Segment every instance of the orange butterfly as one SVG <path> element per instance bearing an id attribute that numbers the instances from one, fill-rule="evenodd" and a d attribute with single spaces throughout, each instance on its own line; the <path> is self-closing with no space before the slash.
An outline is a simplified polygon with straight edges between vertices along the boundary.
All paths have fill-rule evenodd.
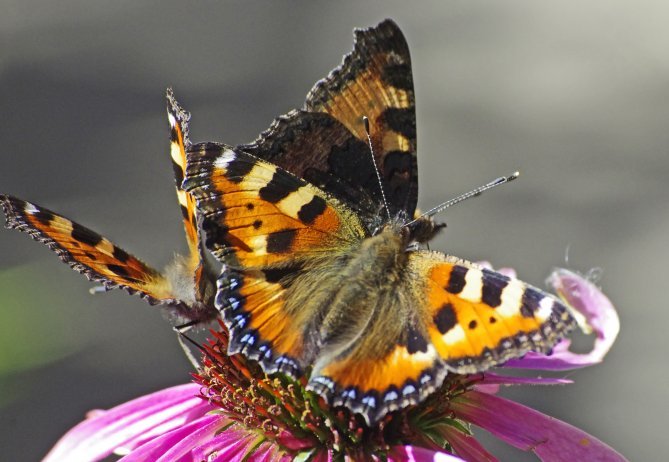
<path id="1" fill-rule="evenodd" d="M 311 90 L 304 107 L 279 118 L 254 143 L 235 147 L 210 142 L 190 146 L 184 189 L 195 197 L 207 247 L 223 265 L 215 302 L 231 335 L 229 353 L 240 353 L 259 362 L 267 373 L 281 372 L 296 378 L 308 373 L 308 388 L 325 397 L 333 406 L 342 405 L 361 414 L 372 425 L 389 412 L 421 401 L 439 386 L 447 373 L 475 373 L 531 351 L 547 352 L 574 324 L 568 310 L 558 299 L 520 281 L 443 253 L 419 249 L 442 228 L 426 216 L 414 221 L 417 193 L 414 96 L 408 47 L 399 28 L 388 19 L 376 27 L 357 31 L 354 49 L 334 71 Z M 372 162 L 363 115 L 368 118 L 374 157 Z M 380 185 L 374 163 L 379 166 Z"/>

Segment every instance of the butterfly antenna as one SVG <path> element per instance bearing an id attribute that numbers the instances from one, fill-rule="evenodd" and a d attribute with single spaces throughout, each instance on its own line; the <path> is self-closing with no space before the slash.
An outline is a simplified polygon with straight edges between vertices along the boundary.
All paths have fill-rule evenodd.
<path id="1" fill-rule="evenodd" d="M 381 176 L 380 171 L 376 162 L 370 131 L 369 119 L 365 116 L 362 117 L 366 134 L 371 155 L 372 161 L 377 178 L 385 210 L 389 221 L 391 220 L 390 212 L 388 206 L 384 190 Z"/>
<path id="2" fill-rule="evenodd" d="M 481 195 L 483 192 L 514 180 L 519 176 L 519 172 L 517 171 L 510 175 L 497 178 L 494 180 L 484 185 L 478 187 L 470 191 L 445 202 L 429 210 L 421 215 L 417 218 L 405 224 L 404 226 L 409 226 L 422 218 L 433 216 L 450 207 L 467 199 Z"/>

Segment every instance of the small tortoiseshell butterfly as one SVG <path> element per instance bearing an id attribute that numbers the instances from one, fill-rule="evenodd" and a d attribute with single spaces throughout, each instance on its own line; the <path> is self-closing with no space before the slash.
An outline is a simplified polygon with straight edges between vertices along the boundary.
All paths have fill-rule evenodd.
<path id="1" fill-rule="evenodd" d="M 574 324 L 567 308 L 557 299 L 520 281 L 443 253 L 419 249 L 441 228 L 429 218 L 414 219 L 417 197 L 416 127 L 411 63 L 407 44 L 398 26 L 388 19 L 373 28 L 355 31 L 355 48 L 330 75 L 313 86 L 303 107 L 278 118 L 254 143 L 235 147 L 208 142 L 189 147 L 184 189 L 195 197 L 207 248 L 223 263 L 215 300 L 230 333 L 229 353 L 240 353 L 259 362 L 267 373 L 281 372 L 295 378 L 308 373 L 308 388 L 325 397 L 333 406 L 344 405 L 373 424 L 389 412 L 421 401 L 439 386 L 448 372 L 467 374 L 481 371 L 531 351 L 547 352 Z M 381 177 L 379 183 L 371 152 Z"/>
<path id="2" fill-rule="evenodd" d="M 574 324 L 567 307 L 554 297 L 520 281 L 461 259 L 422 248 L 442 227 L 427 217 L 415 218 L 417 195 L 416 134 L 413 86 L 409 50 L 400 29 L 388 19 L 372 29 L 357 30 L 354 49 L 334 71 L 311 90 L 303 107 L 278 118 L 254 143 L 234 147 L 217 143 L 190 144 L 187 137 L 188 116 L 168 92 L 168 114 L 172 130 L 172 157 L 190 253 L 159 273 L 96 233 L 37 205 L 0 195 L 10 226 L 27 232 L 56 251 L 72 267 L 108 287 L 121 287 L 139 293 L 151 302 L 169 305 L 183 318 L 194 322 L 207 321 L 220 312 L 230 334 L 229 354 L 239 353 L 259 362 L 266 373 L 280 372 L 297 379 L 308 373 L 308 388 L 323 396 L 331 405 L 347 407 L 373 425 L 387 413 L 419 402 L 441 385 L 447 373 L 476 373 L 531 351 L 547 352 Z M 201 248 L 199 229 L 204 233 L 205 246 L 223 264 L 216 288 Z"/>
<path id="3" fill-rule="evenodd" d="M 167 109 L 171 132 L 171 143 L 170 152 L 174 169 L 178 201 L 181 208 L 189 251 L 189 256 L 179 256 L 162 272 L 152 268 L 96 232 L 38 205 L 7 195 L 0 195 L 0 200 L 7 219 L 7 227 L 24 231 L 56 252 L 62 260 L 91 280 L 100 282 L 105 289 L 122 288 L 132 294 L 137 293 L 151 304 L 161 304 L 169 306 L 170 311 L 177 315 L 179 321 L 200 322 L 215 318 L 219 314 L 213 306 L 214 290 L 214 278 L 206 263 L 197 224 L 194 199 L 181 188 L 186 165 L 185 149 L 189 146 L 188 133 L 189 114 L 181 109 L 174 99 L 172 91 L 167 89 Z"/>

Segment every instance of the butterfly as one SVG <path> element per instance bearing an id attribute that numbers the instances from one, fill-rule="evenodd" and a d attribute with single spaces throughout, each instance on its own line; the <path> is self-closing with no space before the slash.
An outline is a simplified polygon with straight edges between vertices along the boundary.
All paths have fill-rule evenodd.
<path id="1" fill-rule="evenodd" d="M 213 319 L 219 315 L 213 305 L 215 286 L 212 270 L 206 260 L 198 227 L 194 199 L 181 188 L 186 166 L 186 149 L 190 144 L 188 137 L 188 123 L 191 115 L 182 109 L 175 100 L 171 89 L 167 89 L 167 113 L 170 126 L 170 153 L 174 171 L 178 201 L 180 206 L 189 252 L 187 256 L 178 256 L 162 272 L 154 269 L 98 233 L 48 209 L 9 195 L 0 195 L 0 203 L 4 210 L 8 228 L 14 228 L 27 233 L 56 252 L 60 259 L 91 280 L 101 282 L 103 289 L 122 288 L 132 294 L 138 294 L 152 304 L 163 304 L 179 323 L 196 324 Z"/>
<path id="2" fill-rule="evenodd" d="M 521 281 L 444 253 L 427 250 L 425 244 L 443 227 L 428 217 L 415 217 L 418 192 L 415 105 L 409 48 L 397 24 L 387 19 L 375 27 L 355 31 L 355 47 L 331 73 L 312 88 L 303 107 L 281 116 L 252 143 L 235 146 L 210 142 L 191 145 L 186 149 L 187 165 L 183 188 L 194 199 L 206 247 L 222 265 L 214 301 L 230 334 L 229 354 L 241 354 L 259 363 L 267 374 L 281 373 L 294 378 L 307 377 L 307 388 L 325 398 L 332 406 L 345 406 L 373 425 L 390 412 L 421 402 L 439 387 L 448 373 L 465 374 L 480 372 L 530 351 L 546 352 L 574 326 L 568 309 L 560 300 Z"/>

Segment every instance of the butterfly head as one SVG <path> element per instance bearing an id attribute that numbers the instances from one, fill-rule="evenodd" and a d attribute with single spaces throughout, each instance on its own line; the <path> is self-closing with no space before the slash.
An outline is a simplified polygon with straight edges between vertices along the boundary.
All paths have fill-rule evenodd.
<path id="1" fill-rule="evenodd" d="M 440 222 L 436 222 L 432 217 L 422 216 L 413 220 L 407 220 L 400 214 L 392 220 L 382 223 L 377 226 L 372 234 L 374 236 L 388 232 L 392 234 L 399 235 L 406 248 L 412 248 L 417 247 L 430 241 L 442 230 L 446 228 L 446 223 Z"/>
<path id="2" fill-rule="evenodd" d="M 446 223 L 434 221 L 431 216 L 423 216 L 402 226 L 408 231 L 410 238 L 410 242 L 415 242 L 420 244 L 429 242 L 432 239 L 442 230 L 446 228 Z"/>

